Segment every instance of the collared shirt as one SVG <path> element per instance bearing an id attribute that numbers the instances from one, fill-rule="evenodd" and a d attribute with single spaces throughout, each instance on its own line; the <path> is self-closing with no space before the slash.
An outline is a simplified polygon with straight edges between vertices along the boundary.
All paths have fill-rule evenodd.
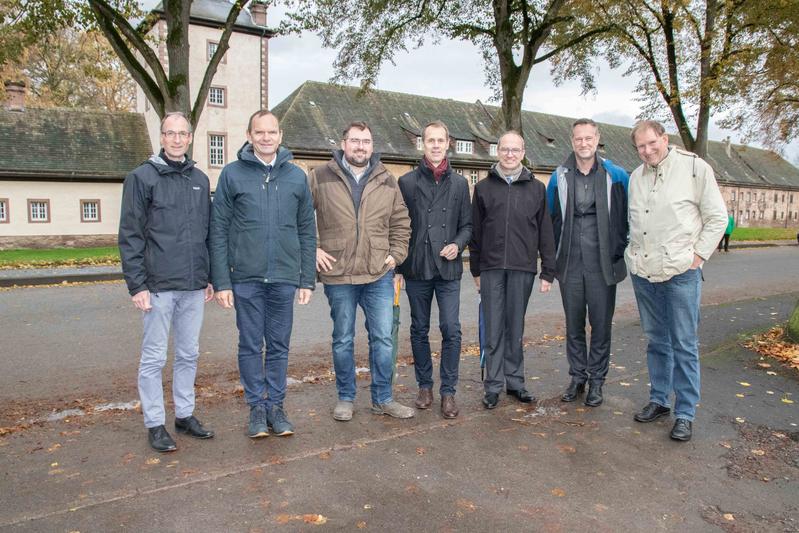
<path id="1" fill-rule="evenodd" d="M 686 271 L 691 267 L 695 254 L 706 260 L 712 255 L 727 226 L 727 211 L 711 167 L 703 160 L 694 154 L 675 147 L 670 147 L 667 155 L 657 166 L 641 165 L 631 175 L 629 185 L 629 206 L 630 242 L 624 256 L 630 272 L 653 282 L 662 282 Z"/>
<path id="2" fill-rule="evenodd" d="M 361 178 L 365 175 L 368 169 L 368 165 L 361 168 L 360 172 L 356 172 L 356 167 L 354 167 L 347 161 L 346 157 L 342 157 L 342 162 L 344 166 L 350 173 L 356 181 L 356 182 L 360 182 Z"/>
<path id="3" fill-rule="evenodd" d="M 516 169 L 508 174 L 497 162 L 494 167 L 498 175 L 500 175 L 510 184 L 517 180 L 520 176 L 524 167 L 521 165 Z"/>
<path id="4" fill-rule="evenodd" d="M 265 166 L 271 168 L 273 167 L 277 157 L 277 151 L 271 160 L 270 162 L 267 162 L 262 159 L 253 148 L 253 154 L 256 158 L 260 162 Z"/>

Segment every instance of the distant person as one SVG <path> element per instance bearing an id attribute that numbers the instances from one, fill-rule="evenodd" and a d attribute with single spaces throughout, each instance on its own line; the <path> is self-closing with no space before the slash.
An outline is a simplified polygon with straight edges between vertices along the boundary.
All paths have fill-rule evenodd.
<path id="1" fill-rule="evenodd" d="M 371 128 L 365 122 L 352 122 L 342 132 L 341 149 L 333 150 L 333 159 L 309 172 L 309 180 L 314 202 L 319 241 L 316 258 L 316 264 L 328 301 L 333 322 L 332 351 L 338 400 L 333 410 L 333 419 L 340 421 L 352 420 L 356 393 L 356 379 L 354 349 L 356 311 L 359 305 L 364 312 L 368 334 L 372 413 L 400 418 L 414 417 L 414 410 L 394 400 L 392 388 L 393 360 L 392 356 L 393 292 L 394 270 L 407 256 L 410 233 L 410 220 L 396 179 L 380 161 L 379 154 L 375 153 Z"/>
<path id="2" fill-rule="evenodd" d="M 541 293 L 548 292 L 554 279 L 556 265 L 554 235 L 546 201 L 546 187 L 522 164 L 525 154 L 525 142 L 517 132 L 508 131 L 498 139 L 498 162 L 492 166 L 487 177 L 475 186 L 472 207 L 473 232 L 470 247 L 470 269 L 481 296 L 485 325 L 486 367 L 483 404 L 486 409 L 494 409 L 498 403 L 499 393 L 505 388 L 508 395 L 523 403 L 533 402 L 536 398 L 525 388 L 523 340 L 526 311 L 536 276 L 539 254 L 541 258 Z"/>
<path id="3" fill-rule="evenodd" d="M 162 370 L 166 363 L 170 328 L 173 332 L 174 356 L 172 391 L 176 418 L 174 424 L 176 431 L 201 439 L 213 438 L 214 432 L 204 427 L 195 416 L 195 381 L 199 352 L 199 339 L 205 304 L 213 298 L 213 290 L 209 282 L 209 256 L 207 244 L 211 203 L 209 179 L 186 154 L 193 140 L 191 124 L 183 113 L 171 112 L 164 117 L 160 126 L 161 151 L 129 174 L 124 180 L 118 241 L 123 272 L 134 306 L 142 312 L 144 330 L 138 376 L 138 388 L 149 445 L 158 452 L 176 451 L 176 443 L 165 428 Z"/>
<path id="4" fill-rule="evenodd" d="M 560 398 L 565 402 L 573 402 L 589 385 L 584 404 L 595 408 L 603 403 L 603 387 L 609 368 L 611 345 L 611 333 L 616 297 L 616 287 L 627 275 L 624 259 L 628 236 L 627 201 L 628 174 L 620 167 L 597 155 L 601 135 L 596 123 L 589 119 L 578 119 L 572 126 L 571 139 L 573 151 L 552 175 L 548 187 L 549 210 L 553 223 L 557 254 L 556 269 L 566 321 L 566 349 L 571 382 Z M 590 323 L 590 350 L 586 342 L 586 313 Z"/>
<path id="5" fill-rule="evenodd" d="M 723 246 L 723 251 L 729 253 L 729 240 L 732 233 L 735 227 L 734 218 L 732 214 L 728 214 L 728 220 L 724 235 L 719 243 L 718 250 L 721 251 Z"/>
<path id="6" fill-rule="evenodd" d="M 661 124 L 651 120 L 637 122 L 630 135 L 643 163 L 631 174 L 629 185 L 630 242 L 625 257 L 631 275 L 642 327 L 648 338 L 647 358 L 650 383 L 650 402 L 633 418 L 639 422 L 651 422 L 670 413 L 670 394 L 675 393 L 675 422 L 670 434 L 673 440 L 688 441 L 692 436 L 692 425 L 700 395 L 700 368 L 698 338 L 703 263 L 710 258 L 726 227 L 727 211 L 710 165 L 693 153 L 669 145 L 669 138 Z"/>
<path id="7" fill-rule="evenodd" d="M 455 399 L 461 348 L 461 327 L 459 319 L 460 287 L 463 270 L 462 253 L 471 238 L 471 210 L 469 186 L 465 178 L 453 170 L 447 158 L 450 142 L 449 131 L 443 122 L 436 121 L 428 124 L 422 132 L 424 154 L 417 168 L 399 178 L 399 186 L 408 209 L 411 221 L 411 234 L 408 257 L 397 269 L 404 278 L 411 314 L 410 334 L 418 392 L 415 405 L 418 409 L 429 409 L 433 400 L 433 372 L 429 334 L 432 302 L 434 294 L 439 312 L 439 327 L 442 338 L 440 357 L 440 410 L 444 418 L 456 418 L 459 412 Z"/>
<path id="8" fill-rule="evenodd" d="M 259 110 L 250 117 L 246 133 L 247 143 L 238 151 L 238 160 L 227 164 L 222 170 L 215 193 L 210 238 L 212 277 L 217 303 L 226 309 L 235 308 L 237 328 L 239 332 L 238 364 L 245 400 L 250 408 L 247 435 L 254 439 L 270 435 L 285 436 L 294 434 L 294 427 L 288 419 L 284 407 L 290 339 L 293 325 L 293 306 L 295 295 L 300 306 L 309 303 L 315 284 L 314 254 L 316 243 L 312 202 L 305 173 L 291 162 L 292 153 L 280 146 L 282 134 L 277 117 L 267 110 Z"/>

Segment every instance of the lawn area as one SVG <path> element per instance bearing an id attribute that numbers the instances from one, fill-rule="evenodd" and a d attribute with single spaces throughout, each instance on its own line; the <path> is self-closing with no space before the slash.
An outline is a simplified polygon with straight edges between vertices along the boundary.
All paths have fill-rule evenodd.
<path id="1" fill-rule="evenodd" d="M 742 228 L 736 227 L 731 236 L 731 240 L 736 241 L 759 241 L 782 240 L 796 240 L 797 228 Z"/>
<path id="2" fill-rule="evenodd" d="M 35 267 L 81 265 L 92 265 L 115 264 L 119 262 L 119 254 L 118 247 L 76 248 L 28 249 L 16 249 L 0 251 L 0 268 L 12 268 L 16 267 L 23 268 L 28 266 Z"/>

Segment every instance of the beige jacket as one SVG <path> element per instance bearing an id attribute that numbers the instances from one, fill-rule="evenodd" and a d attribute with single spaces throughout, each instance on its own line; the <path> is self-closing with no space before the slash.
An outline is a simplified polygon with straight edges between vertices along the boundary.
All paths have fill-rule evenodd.
<path id="1" fill-rule="evenodd" d="M 629 217 L 630 241 L 625 253 L 625 259 L 629 272 L 653 282 L 663 282 L 688 270 L 693 262 L 695 253 L 705 260 L 711 256 L 726 228 L 727 222 L 727 211 L 711 167 L 695 154 L 670 146 L 668 154 L 661 163 L 654 167 L 645 164 L 637 168 L 629 178 Z"/>
<path id="2" fill-rule="evenodd" d="M 318 273 L 320 280 L 326 284 L 363 284 L 372 282 L 383 276 L 390 269 L 384 263 L 388 255 L 392 256 L 399 266 L 407 256 L 410 237 L 410 218 L 396 179 L 379 161 L 368 177 L 368 181 L 364 188 L 357 217 L 353 203 L 349 182 L 336 160 L 331 160 L 326 164 L 310 171 L 308 177 L 316 215 L 319 247 L 336 259 L 331 271 Z"/>

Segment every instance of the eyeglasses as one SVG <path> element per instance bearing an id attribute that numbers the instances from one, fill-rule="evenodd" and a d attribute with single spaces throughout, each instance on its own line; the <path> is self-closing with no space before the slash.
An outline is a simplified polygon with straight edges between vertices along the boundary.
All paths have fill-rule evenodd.
<path id="1" fill-rule="evenodd" d="M 349 138 L 345 140 L 353 145 L 360 146 L 369 146 L 372 144 L 372 140 L 370 139 Z"/>
<path id="2" fill-rule="evenodd" d="M 173 139 L 177 137 L 181 139 L 187 139 L 191 134 L 191 132 L 185 131 L 177 131 L 168 130 L 160 133 L 169 139 Z"/>
<path id="3" fill-rule="evenodd" d="M 515 156 L 517 156 L 521 154 L 524 150 L 519 148 L 499 148 L 498 152 L 504 155 L 508 155 L 511 154 Z"/>

